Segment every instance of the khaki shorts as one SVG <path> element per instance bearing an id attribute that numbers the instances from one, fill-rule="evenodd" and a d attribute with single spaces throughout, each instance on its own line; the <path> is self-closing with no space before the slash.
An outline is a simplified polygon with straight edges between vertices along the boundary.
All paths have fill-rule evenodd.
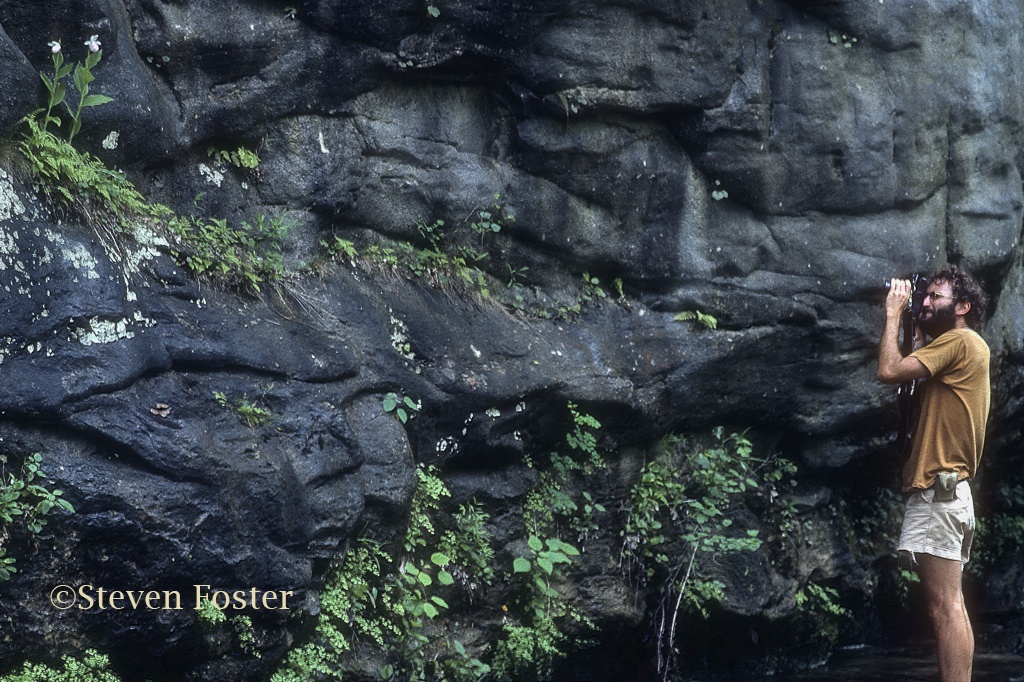
<path id="1" fill-rule="evenodd" d="M 935 488 L 915 492 L 907 499 L 901 535 L 897 549 L 900 554 L 902 566 L 907 557 L 913 566 L 916 562 L 914 554 L 921 553 L 952 560 L 959 560 L 962 565 L 968 562 L 975 528 L 975 518 L 973 500 L 970 486 L 967 480 L 961 480 L 956 486 L 956 499 L 946 502 L 935 501 Z"/>

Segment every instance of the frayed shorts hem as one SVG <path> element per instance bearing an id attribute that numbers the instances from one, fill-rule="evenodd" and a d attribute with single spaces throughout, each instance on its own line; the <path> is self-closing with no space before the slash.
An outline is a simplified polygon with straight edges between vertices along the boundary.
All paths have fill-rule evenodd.
<path id="1" fill-rule="evenodd" d="M 961 568 L 966 564 L 969 559 L 964 556 L 960 548 L 953 548 L 915 547 L 915 548 L 899 546 L 897 549 L 899 559 L 898 562 L 899 567 L 904 570 L 913 570 L 918 566 L 917 554 L 923 554 L 949 560 L 961 562 Z"/>

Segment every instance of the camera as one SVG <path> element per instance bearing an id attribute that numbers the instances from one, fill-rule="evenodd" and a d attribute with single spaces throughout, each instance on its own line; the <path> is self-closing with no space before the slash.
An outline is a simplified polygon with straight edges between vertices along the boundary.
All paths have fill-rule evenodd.
<path id="1" fill-rule="evenodd" d="M 915 317 L 919 314 L 928 286 L 928 280 L 926 276 L 915 272 L 908 277 L 911 285 L 911 295 L 906 310 Z M 886 279 L 884 285 L 887 292 L 891 287 L 892 279 Z"/>

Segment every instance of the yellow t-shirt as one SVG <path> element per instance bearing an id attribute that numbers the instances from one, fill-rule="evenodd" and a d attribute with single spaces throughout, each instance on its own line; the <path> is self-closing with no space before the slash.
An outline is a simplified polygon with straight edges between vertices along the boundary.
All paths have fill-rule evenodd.
<path id="1" fill-rule="evenodd" d="M 920 399 L 920 411 L 912 438 L 911 455 L 903 468 L 903 491 L 931 488 L 939 471 L 958 471 L 960 480 L 974 477 L 984 448 L 986 426 L 990 406 L 989 347 L 977 333 L 969 329 L 953 329 L 942 334 L 926 346 L 912 353 L 928 370 L 930 377 L 925 381 Z"/>

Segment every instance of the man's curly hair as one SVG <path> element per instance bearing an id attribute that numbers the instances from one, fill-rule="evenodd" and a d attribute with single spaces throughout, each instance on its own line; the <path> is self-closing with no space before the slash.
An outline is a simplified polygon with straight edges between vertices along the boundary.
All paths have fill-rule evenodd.
<path id="1" fill-rule="evenodd" d="M 945 282 L 950 285 L 956 301 L 962 301 L 970 304 L 970 311 L 965 315 L 965 320 L 971 328 L 976 330 L 980 327 L 988 306 L 989 301 L 988 297 L 977 280 L 967 272 L 952 264 L 946 264 L 935 271 L 928 281 L 932 283 Z"/>

